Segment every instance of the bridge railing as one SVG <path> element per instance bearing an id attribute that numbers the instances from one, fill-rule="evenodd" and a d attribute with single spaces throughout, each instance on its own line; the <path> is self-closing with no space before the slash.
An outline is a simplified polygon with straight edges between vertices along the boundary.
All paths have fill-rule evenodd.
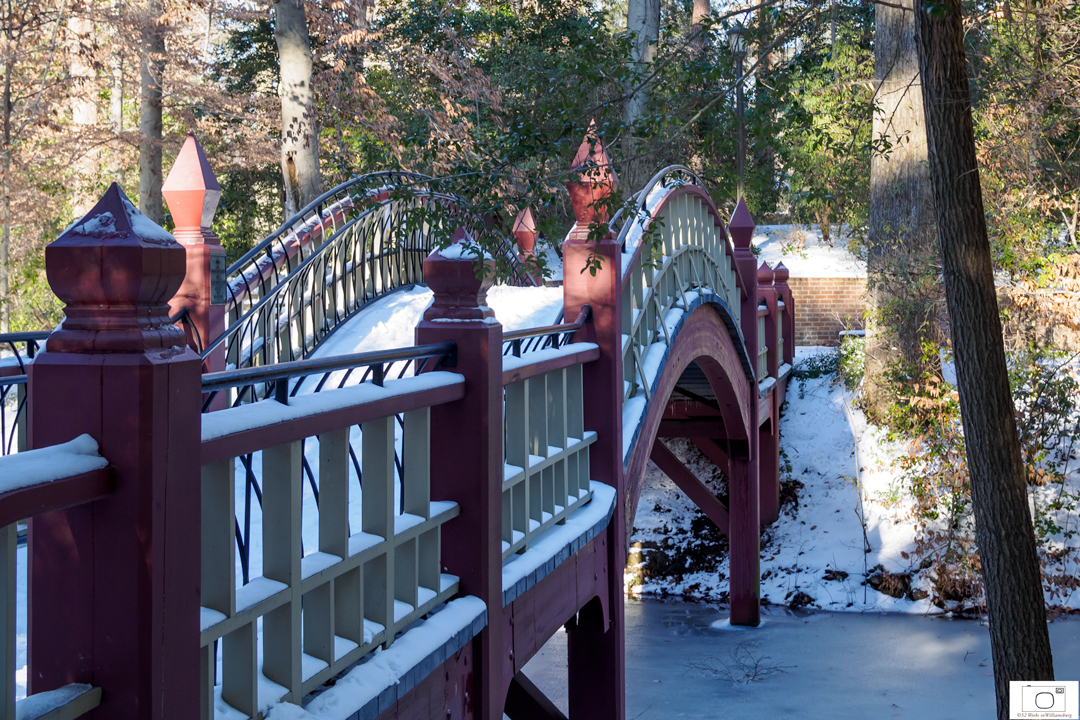
<path id="1" fill-rule="evenodd" d="M 27 388 L 27 368 L 49 335 L 49 332 L 25 332 L 0 335 L 0 457 L 26 450 Z"/>
<path id="2" fill-rule="evenodd" d="M 589 501 L 590 462 L 589 448 L 597 440 L 597 433 L 584 428 L 582 365 L 599 358 L 599 349 L 594 343 L 573 343 L 562 347 L 536 351 L 522 357 L 505 358 L 503 362 L 505 445 L 504 481 L 502 487 L 502 555 L 504 560 L 528 548 L 532 540 L 556 524 L 562 523 L 576 509 Z"/>
<path id="3" fill-rule="evenodd" d="M 647 401 L 651 399 L 652 386 L 664 354 L 673 337 L 674 326 L 702 292 L 718 297 L 736 318 L 740 304 L 740 284 L 723 221 L 700 185 L 700 181 L 688 169 L 675 167 L 659 172 L 640 194 L 638 212 L 634 219 L 624 223 L 617 239 L 623 245 L 622 332 L 624 337 L 623 358 L 624 401 L 640 395 Z"/>
<path id="4" fill-rule="evenodd" d="M 42 716 L 41 709 L 54 709 L 55 717 L 76 718 L 99 705 L 102 689 L 86 684 L 73 684 L 16 701 L 17 526 L 20 521 L 39 515 L 93 502 L 112 493 L 114 482 L 112 470 L 98 452 L 97 443 L 86 434 L 67 443 L 0 457 L 0 720 Z"/>
<path id="5" fill-rule="evenodd" d="M 460 512 L 455 502 L 431 502 L 430 407 L 462 398 L 464 391 L 461 375 L 434 371 L 418 377 L 386 379 L 387 365 L 451 357 L 453 348 L 441 345 L 205 375 L 203 389 L 243 388 L 237 395 L 257 394 L 256 388 L 280 388 L 270 392 L 276 400 L 249 402 L 202 416 L 202 590 L 203 718 L 213 718 L 216 680 L 222 702 L 254 718 L 259 710 L 260 674 L 265 677 L 262 702 L 283 700 L 294 703 L 379 646 L 390 647 L 396 633 L 457 594 L 458 578 L 442 573 L 440 527 Z M 237 578 L 236 557 L 240 513 L 249 531 L 242 544 L 253 578 Z M 318 377 L 318 392 L 296 393 L 303 377 Z M 261 524 L 261 536 L 249 533 L 255 511 Z M 256 487 L 259 508 L 252 507 L 250 489 Z M 243 513 L 236 488 L 245 487 Z"/>

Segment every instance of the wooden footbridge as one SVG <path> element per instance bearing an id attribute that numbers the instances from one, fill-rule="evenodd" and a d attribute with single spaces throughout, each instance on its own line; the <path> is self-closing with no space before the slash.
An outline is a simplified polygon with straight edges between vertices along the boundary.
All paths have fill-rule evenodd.
<path id="1" fill-rule="evenodd" d="M 750 248 L 754 224 L 742 200 L 727 223 L 697 177 L 684 167 L 663 169 L 611 218 L 602 208 L 618 183 L 598 142 L 583 142 L 568 187 L 578 220 L 564 241 L 564 320 L 550 327 L 506 333 L 484 300 L 491 276 L 481 277 L 467 243 L 485 230 L 463 202 L 420 176 L 391 172 L 356 179 L 321 198 L 230 268 L 210 227 L 220 190 L 203 154 L 191 137 L 165 187 L 176 230 L 170 235 L 139 214 L 115 184 L 93 210 L 46 249 L 46 272 L 67 316 L 55 332 L 0 337 L 11 352 L 0 363 L 4 456 L 0 458 L 0 603 L 0 718 L 470 718 L 528 720 L 563 717 L 521 670 L 559 627 L 567 629 L 569 717 L 573 720 L 624 720 L 623 567 L 646 464 L 651 458 L 730 538 L 730 621 L 751 627 L 759 623 L 759 531 L 778 516 L 778 414 L 793 356 L 794 305 L 783 268 L 758 267 Z M 323 358 L 318 344 L 374 298 L 421 281 L 435 293 L 409 348 Z M 729 478 L 726 506 L 660 440 L 689 437 Z M 458 244 L 436 251 L 430 225 L 409 220 L 409 210 L 433 204 L 452 208 Z M 25 699 L 16 700 L 17 562 L 27 562 Z M 517 224 L 518 253 L 531 252 L 535 238 L 528 223 Z"/>

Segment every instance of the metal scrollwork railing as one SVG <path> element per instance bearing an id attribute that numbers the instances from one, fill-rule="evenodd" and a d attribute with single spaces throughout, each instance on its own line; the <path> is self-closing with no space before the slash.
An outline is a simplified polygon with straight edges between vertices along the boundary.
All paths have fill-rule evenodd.
<path id="1" fill-rule="evenodd" d="M 449 236 L 459 225 L 469 229 L 472 236 L 499 253 L 510 272 L 511 284 L 532 285 L 532 280 L 519 266 L 514 246 L 505 238 L 487 229 L 481 218 L 471 214 L 462 198 L 437 190 L 435 180 L 409 173 L 378 173 L 342 185 L 344 197 L 332 203 L 335 209 L 322 211 L 333 219 L 332 231 L 322 231 L 328 237 L 318 248 L 308 251 L 313 242 L 285 241 L 280 231 L 269 239 L 277 249 L 272 255 L 265 242 L 260 245 L 262 256 L 245 255 L 229 272 L 246 260 L 247 264 L 230 283 L 229 328 L 203 351 L 204 358 L 224 347 L 226 367 L 236 368 L 292 361 L 307 357 L 314 347 L 334 329 L 368 303 L 392 291 L 423 282 L 423 260 L 433 250 L 438 234 Z M 270 261 L 273 257 L 285 258 L 288 247 L 297 249 L 281 267 Z M 356 217 L 344 220 L 343 207 Z"/>
<path id="2" fill-rule="evenodd" d="M 503 356 L 521 357 L 523 353 L 527 353 L 545 349 L 558 348 L 563 347 L 571 341 L 573 334 L 582 329 L 591 318 L 591 309 L 590 305 L 584 305 L 573 323 L 563 323 L 564 311 L 560 310 L 553 325 L 544 327 L 532 328 L 504 333 L 503 338 Z"/>
<path id="3" fill-rule="evenodd" d="M 27 369 L 50 333 L 45 331 L 0 334 L 0 456 L 12 454 L 26 449 L 26 424 L 28 400 Z"/>

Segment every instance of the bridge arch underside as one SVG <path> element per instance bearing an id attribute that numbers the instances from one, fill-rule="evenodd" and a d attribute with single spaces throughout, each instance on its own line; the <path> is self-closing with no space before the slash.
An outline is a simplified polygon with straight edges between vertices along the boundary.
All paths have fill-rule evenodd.
<path id="1" fill-rule="evenodd" d="M 713 452 L 706 453 L 730 478 L 729 458 L 749 459 L 750 434 L 753 430 L 752 404 L 757 402 L 757 383 L 753 380 L 742 340 L 734 329 L 737 325 L 726 304 L 715 299 L 701 304 L 689 314 L 676 330 L 664 364 L 654 383 L 650 400 L 637 430 L 633 446 L 625 467 L 627 538 L 631 535 L 645 472 L 658 438 L 664 435 L 690 437 L 688 433 L 673 433 L 662 431 L 662 425 L 678 428 L 678 423 L 697 423 L 703 433 L 699 439 L 712 443 Z M 691 493 L 687 493 L 716 522 L 720 513 L 720 529 L 728 535 L 727 510 L 713 497 L 702 498 L 714 506 L 706 507 Z"/>

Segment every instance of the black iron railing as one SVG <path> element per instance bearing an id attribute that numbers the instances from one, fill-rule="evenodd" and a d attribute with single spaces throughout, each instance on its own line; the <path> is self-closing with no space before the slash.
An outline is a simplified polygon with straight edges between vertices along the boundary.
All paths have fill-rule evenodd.
<path id="1" fill-rule="evenodd" d="M 573 323 L 561 323 L 565 315 L 561 309 L 554 325 L 503 333 L 503 356 L 510 356 L 519 357 L 525 353 L 551 348 L 559 348 L 569 343 L 574 333 L 582 329 L 586 323 L 591 321 L 591 309 L 590 305 L 584 305 Z"/>

